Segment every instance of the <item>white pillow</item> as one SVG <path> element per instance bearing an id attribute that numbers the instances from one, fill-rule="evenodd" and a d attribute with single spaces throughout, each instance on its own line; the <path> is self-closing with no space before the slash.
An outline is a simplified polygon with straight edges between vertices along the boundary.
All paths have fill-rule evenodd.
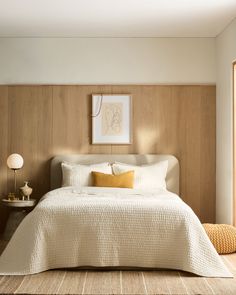
<path id="1" fill-rule="evenodd" d="M 162 161 L 154 164 L 138 166 L 121 163 L 115 162 L 112 166 L 113 171 L 115 175 L 128 171 L 133 170 L 135 175 L 134 184 L 134 188 L 137 189 L 156 189 L 161 188 L 166 189 L 166 182 L 165 180 L 167 172 L 168 166 L 168 161 Z"/>
<path id="2" fill-rule="evenodd" d="M 62 164 L 61 162 L 63 180 L 62 178 L 62 185 L 63 187 L 68 186 L 77 186 L 82 187 L 87 186 L 91 186 L 91 172 L 94 171 L 108 174 L 112 174 L 112 170 L 111 165 L 107 162 L 98 164 L 88 165 L 75 164 L 67 163 L 63 162 Z"/>

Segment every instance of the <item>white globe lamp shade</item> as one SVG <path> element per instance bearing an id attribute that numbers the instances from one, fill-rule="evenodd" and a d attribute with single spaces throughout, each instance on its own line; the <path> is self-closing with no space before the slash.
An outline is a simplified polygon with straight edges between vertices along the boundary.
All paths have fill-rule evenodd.
<path id="1" fill-rule="evenodd" d="M 13 170 L 22 168 L 22 167 L 24 163 L 23 157 L 19 154 L 13 153 L 15 154 L 11 154 L 7 159 L 7 165 L 10 169 L 14 169 Z"/>

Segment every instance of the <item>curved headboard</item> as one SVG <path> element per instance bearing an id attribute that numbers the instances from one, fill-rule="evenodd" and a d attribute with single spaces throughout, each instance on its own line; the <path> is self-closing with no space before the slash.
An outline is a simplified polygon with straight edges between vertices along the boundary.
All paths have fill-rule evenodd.
<path id="1" fill-rule="evenodd" d="M 143 155 L 137 154 L 73 154 L 69 155 L 59 155 L 54 157 L 51 162 L 51 189 L 60 188 L 62 180 L 62 176 L 61 163 L 66 162 L 80 164 L 91 164 L 104 162 L 108 162 L 113 163 L 117 161 L 129 164 L 138 165 L 156 163 L 164 160 L 168 160 L 168 168 L 166 181 L 167 183 L 167 189 L 172 192 L 179 194 L 179 163 L 176 157 L 172 155 L 165 155 L 147 154 Z"/>

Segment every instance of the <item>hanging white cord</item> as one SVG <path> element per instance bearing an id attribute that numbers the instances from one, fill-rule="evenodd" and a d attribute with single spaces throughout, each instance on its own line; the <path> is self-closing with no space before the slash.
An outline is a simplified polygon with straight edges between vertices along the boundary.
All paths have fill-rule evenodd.
<path id="1" fill-rule="evenodd" d="M 93 114 L 90 116 L 95 117 L 99 116 L 99 115 L 101 111 L 103 100 L 103 96 L 101 93 L 100 98 L 101 96 L 99 108 L 97 113 L 95 115 Z"/>

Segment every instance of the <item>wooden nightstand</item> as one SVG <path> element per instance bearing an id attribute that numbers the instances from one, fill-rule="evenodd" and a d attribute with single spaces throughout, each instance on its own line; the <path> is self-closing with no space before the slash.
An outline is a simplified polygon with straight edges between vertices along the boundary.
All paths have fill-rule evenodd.
<path id="1" fill-rule="evenodd" d="M 7 207 L 10 212 L 9 211 L 9 216 L 7 222 L 3 236 L 3 239 L 9 241 L 18 226 L 24 218 L 35 206 L 37 202 L 35 199 L 25 200 L 14 200 L 2 199 L 1 201 L 3 205 Z"/>

